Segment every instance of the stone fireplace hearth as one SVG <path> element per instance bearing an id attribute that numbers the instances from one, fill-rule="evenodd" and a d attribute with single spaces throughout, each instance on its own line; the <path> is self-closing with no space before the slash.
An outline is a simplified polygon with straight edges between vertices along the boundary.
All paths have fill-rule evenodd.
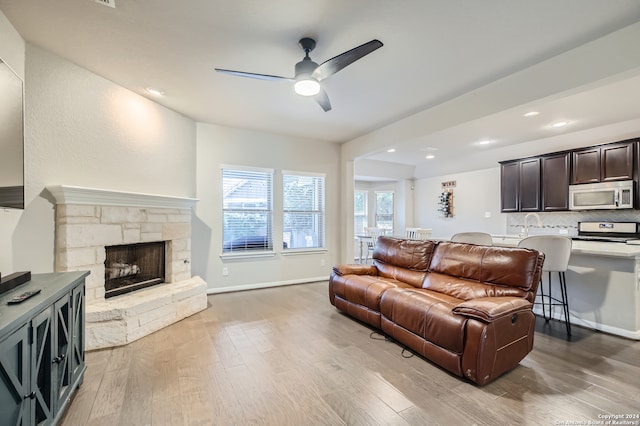
<path id="1" fill-rule="evenodd" d="M 202 310 L 207 307 L 206 283 L 199 277 L 191 277 L 191 209 L 197 200 L 192 199 L 64 186 L 47 187 L 56 200 L 56 229 L 55 262 L 57 271 L 89 270 L 91 274 L 86 279 L 86 349 L 90 350 L 127 344 Z M 164 242 L 164 283 L 105 299 L 105 273 L 106 247 L 150 242 Z"/>

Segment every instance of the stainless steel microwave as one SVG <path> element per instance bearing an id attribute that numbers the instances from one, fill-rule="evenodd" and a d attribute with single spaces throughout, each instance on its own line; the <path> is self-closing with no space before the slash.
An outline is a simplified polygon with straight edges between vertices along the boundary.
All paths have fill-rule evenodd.
<path id="1" fill-rule="evenodd" d="M 575 210 L 615 209 L 630 209 L 634 208 L 634 183 L 631 179 L 626 181 L 606 182 L 590 184 L 572 185 L 569 186 L 569 210 Z"/>

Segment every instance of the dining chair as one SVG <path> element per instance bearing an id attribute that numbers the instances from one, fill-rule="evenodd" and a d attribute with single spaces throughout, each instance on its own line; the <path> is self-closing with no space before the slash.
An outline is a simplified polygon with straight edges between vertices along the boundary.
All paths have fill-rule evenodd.
<path id="1" fill-rule="evenodd" d="M 473 244 L 489 246 L 493 244 L 492 238 L 490 234 L 482 232 L 464 232 L 455 234 L 451 237 L 450 241 L 457 242 Z"/>
<path id="2" fill-rule="evenodd" d="M 369 255 L 373 253 L 373 250 L 377 241 L 378 237 L 382 236 L 386 234 L 386 230 L 382 228 L 370 227 L 365 227 L 364 229 L 366 237 L 369 237 L 365 241 L 367 248 L 365 256 L 365 264 L 368 263 Z"/>
<path id="3" fill-rule="evenodd" d="M 422 240 L 427 240 L 431 238 L 432 230 L 431 228 L 415 228 L 406 228 L 405 236 L 407 239 Z"/>

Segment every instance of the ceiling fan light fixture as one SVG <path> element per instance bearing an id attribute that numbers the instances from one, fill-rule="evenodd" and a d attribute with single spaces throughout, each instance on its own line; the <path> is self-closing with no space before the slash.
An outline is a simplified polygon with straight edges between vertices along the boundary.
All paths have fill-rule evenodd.
<path id="1" fill-rule="evenodd" d="M 313 96 L 317 95 L 320 91 L 320 83 L 316 80 L 312 78 L 304 78 L 296 81 L 294 85 L 294 89 L 297 94 L 304 96 Z"/>

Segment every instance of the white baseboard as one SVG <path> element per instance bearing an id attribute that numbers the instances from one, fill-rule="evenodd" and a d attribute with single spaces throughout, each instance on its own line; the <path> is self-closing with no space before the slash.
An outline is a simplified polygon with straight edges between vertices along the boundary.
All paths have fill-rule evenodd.
<path id="1" fill-rule="evenodd" d="M 640 340 L 640 330 L 633 331 L 598 323 L 580 318 L 570 315 L 571 324 L 603 332 L 634 340 Z M 564 316 L 560 313 L 552 316 L 552 319 L 560 321 L 564 321 Z M 534 308 L 534 313 L 542 317 L 542 310 L 538 308 Z"/>
<path id="2" fill-rule="evenodd" d="M 220 287 L 208 288 L 207 294 L 212 294 L 259 289 L 291 285 L 324 281 L 328 281 L 328 276 L 323 276 L 321 277 L 314 277 L 302 279 L 282 281 L 250 284 L 233 286 Z"/>

